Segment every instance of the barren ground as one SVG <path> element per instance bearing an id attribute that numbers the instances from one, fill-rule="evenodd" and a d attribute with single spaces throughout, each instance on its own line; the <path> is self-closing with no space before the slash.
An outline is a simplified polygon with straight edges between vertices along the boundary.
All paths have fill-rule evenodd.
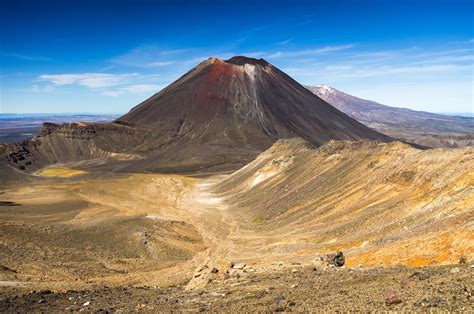
<path id="1" fill-rule="evenodd" d="M 51 310 L 116 310 L 120 309 L 242 311 L 307 311 L 316 309 L 343 310 L 437 308 L 447 310 L 466 310 L 472 308 L 473 270 L 470 266 L 473 252 L 472 212 L 472 149 L 423 152 L 395 144 L 383 144 L 379 147 L 328 144 L 316 153 L 298 142 L 278 143 L 255 161 L 236 173 L 202 178 L 173 175 L 92 173 L 61 166 L 40 171 L 31 184 L 8 186 L 0 195 L 0 311 Z M 346 256 L 346 268 L 332 268 L 317 260 L 318 255 L 342 250 Z"/>

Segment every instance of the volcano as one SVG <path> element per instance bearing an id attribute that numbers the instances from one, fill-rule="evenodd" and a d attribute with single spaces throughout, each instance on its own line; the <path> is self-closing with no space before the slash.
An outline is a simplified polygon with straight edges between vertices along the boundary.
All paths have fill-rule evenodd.
<path id="1" fill-rule="evenodd" d="M 101 169 L 125 172 L 184 172 L 234 170 L 249 162 L 279 139 L 299 137 L 316 146 L 331 140 L 371 140 L 390 141 L 391 138 L 375 131 L 344 114 L 314 94 L 265 60 L 237 56 L 227 60 L 209 58 L 198 65 L 170 85 L 132 109 L 128 113 L 109 124 L 93 124 L 45 125 L 40 135 L 31 141 L 35 144 L 27 144 L 26 151 L 33 153 L 37 159 L 53 163 L 121 156 L 100 165 Z M 29 165 L 22 164 L 26 168 L 34 166 L 35 162 L 31 161 Z"/>
<path id="2" fill-rule="evenodd" d="M 301 137 L 315 145 L 319 145 L 331 139 L 356 140 L 360 139 L 383 140 L 388 138 L 350 118 L 310 92 L 290 77 L 264 60 L 238 56 L 227 60 L 211 58 L 203 62 L 163 90 L 137 106 L 117 121 L 168 131 L 177 129 L 185 137 L 193 138 L 197 143 L 238 147 L 254 148 L 261 150 L 266 148 L 278 138 Z"/>

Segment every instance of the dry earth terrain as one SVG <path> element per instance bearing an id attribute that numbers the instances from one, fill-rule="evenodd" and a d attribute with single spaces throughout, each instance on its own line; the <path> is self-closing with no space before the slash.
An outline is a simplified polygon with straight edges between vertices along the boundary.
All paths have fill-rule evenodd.
<path id="1" fill-rule="evenodd" d="M 331 141 L 316 149 L 300 139 L 279 141 L 248 165 L 233 173 L 203 177 L 157 174 L 123 174 L 89 171 L 84 163 L 61 164 L 42 169 L 22 183 L 4 183 L 0 197 L 0 311 L 126 310 L 142 309 L 161 310 L 261 311 L 357 310 L 435 308 L 460 311 L 472 308 L 474 241 L 473 225 L 474 205 L 474 152 L 473 148 L 420 150 L 401 143 Z M 344 252 L 346 264 L 341 268 L 330 267 L 319 257 L 338 251 Z"/>

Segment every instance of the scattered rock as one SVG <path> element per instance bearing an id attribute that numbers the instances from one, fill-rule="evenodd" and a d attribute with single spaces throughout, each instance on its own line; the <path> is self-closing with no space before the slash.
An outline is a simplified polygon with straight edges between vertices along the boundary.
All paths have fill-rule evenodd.
<path id="1" fill-rule="evenodd" d="M 335 254 L 330 254 L 326 255 L 326 261 L 328 265 L 333 265 L 337 267 L 339 267 L 343 266 L 345 262 L 345 258 L 342 252 L 338 252 Z"/>
<path id="2" fill-rule="evenodd" d="M 450 272 L 452 274 L 459 273 L 461 271 L 459 267 L 455 267 L 451 269 Z"/>
<path id="3" fill-rule="evenodd" d="M 297 304 L 293 301 L 289 301 L 288 304 L 288 306 L 292 307 L 296 305 Z"/>
<path id="4" fill-rule="evenodd" d="M 241 263 L 237 264 L 235 264 L 231 267 L 234 269 L 244 269 L 246 265 L 247 264 Z"/>
<path id="5" fill-rule="evenodd" d="M 292 283 L 291 288 L 293 288 L 293 289 L 298 287 L 298 284 L 293 284 Z"/>
<path id="6" fill-rule="evenodd" d="M 407 288 L 412 286 L 415 285 L 416 282 L 415 281 L 413 278 L 407 278 L 403 280 L 402 280 L 400 284 L 401 288 Z"/>
<path id="7" fill-rule="evenodd" d="M 298 269 L 293 268 L 292 270 L 291 268 L 291 273 L 297 273 L 298 271 Z"/>
<path id="8" fill-rule="evenodd" d="M 403 301 L 396 295 L 395 291 L 391 290 L 392 289 L 387 289 L 386 291 L 385 289 L 384 295 L 385 305 L 388 306 L 395 305 L 400 303 Z"/>
<path id="9" fill-rule="evenodd" d="M 91 303 L 92 302 L 88 301 L 84 303 L 83 306 L 84 307 L 86 307 L 90 305 Z"/>
<path id="10" fill-rule="evenodd" d="M 203 266 L 197 268 L 196 271 L 197 273 L 198 271 L 198 273 L 203 271 L 204 270 L 208 268 L 208 266 L 207 265 L 203 265 Z"/>
<path id="11" fill-rule="evenodd" d="M 459 263 L 460 264 L 467 264 L 467 258 L 463 256 L 461 258 L 460 256 Z"/>
<path id="12" fill-rule="evenodd" d="M 444 299 L 437 297 L 432 297 L 434 298 L 428 299 L 426 298 L 422 300 L 415 303 L 415 306 L 420 307 L 438 307 L 443 304 L 446 304 L 446 302 Z"/>
<path id="13" fill-rule="evenodd" d="M 17 271 L 10 268 L 4 265 L 0 265 L 0 271 L 5 271 L 10 272 L 17 273 Z"/>
<path id="14" fill-rule="evenodd" d="M 229 275 L 229 271 L 228 273 L 227 271 L 223 273 L 222 276 L 222 280 L 226 280 L 231 278 L 230 273 Z"/>
<path id="15" fill-rule="evenodd" d="M 135 309 L 139 310 L 144 308 L 147 306 L 145 304 L 141 303 L 140 303 L 136 305 Z"/>
<path id="16" fill-rule="evenodd" d="M 282 294 L 280 294 L 276 296 L 273 300 L 274 304 L 275 303 L 285 300 L 285 296 Z"/>
<path id="17" fill-rule="evenodd" d="M 211 273 L 218 273 L 219 271 L 219 269 L 215 267 L 213 267 L 211 271 Z"/>
<path id="18" fill-rule="evenodd" d="M 238 269 L 231 269 L 228 274 L 229 274 L 230 277 L 236 278 L 240 278 L 240 277 L 242 274 L 242 270 Z"/>
<path id="19" fill-rule="evenodd" d="M 431 276 L 427 273 L 423 273 L 416 271 L 418 272 L 414 272 L 410 277 L 411 278 L 415 278 L 419 280 L 425 280 L 429 278 Z"/>

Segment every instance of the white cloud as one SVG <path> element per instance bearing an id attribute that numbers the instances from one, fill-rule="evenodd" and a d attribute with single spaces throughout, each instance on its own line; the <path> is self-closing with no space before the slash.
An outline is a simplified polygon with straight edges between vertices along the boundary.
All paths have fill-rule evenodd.
<path id="1" fill-rule="evenodd" d="M 162 89 L 164 87 L 163 86 L 155 84 L 131 84 L 133 85 L 129 85 L 121 87 L 115 90 L 105 91 L 101 93 L 101 94 L 105 96 L 116 97 L 126 94 L 138 94 L 151 93 L 155 93 Z"/>
<path id="2" fill-rule="evenodd" d="M 170 65 L 174 63 L 174 61 L 163 61 L 161 62 L 152 62 L 148 64 L 148 66 L 155 67 L 160 67 Z"/>
<path id="3" fill-rule="evenodd" d="M 154 84 L 153 82 L 160 78 L 159 74 L 140 75 L 136 73 L 122 74 L 90 73 L 79 73 L 77 74 L 67 74 L 43 75 L 39 76 L 39 80 L 48 82 L 52 84 L 44 86 L 38 85 L 34 85 L 32 90 L 36 92 L 51 92 L 55 90 L 55 86 L 73 85 L 85 87 L 98 92 L 102 95 L 112 97 L 118 97 L 125 94 L 143 94 L 152 92 L 156 92 L 162 89 L 164 85 Z"/>
<path id="4" fill-rule="evenodd" d="M 47 74 L 39 76 L 40 81 L 41 80 L 50 82 L 56 85 L 67 85 L 76 84 L 84 86 L 91 88 L 100 88 L 114 86 L 121 84 L 128 81 L 132 78 L 136 77 L 138 74 L 134 73 L 130 74 L 117 74 L 95 73 L 82 73 L 78 74 L 63 74 L 47 75 Z"/>

